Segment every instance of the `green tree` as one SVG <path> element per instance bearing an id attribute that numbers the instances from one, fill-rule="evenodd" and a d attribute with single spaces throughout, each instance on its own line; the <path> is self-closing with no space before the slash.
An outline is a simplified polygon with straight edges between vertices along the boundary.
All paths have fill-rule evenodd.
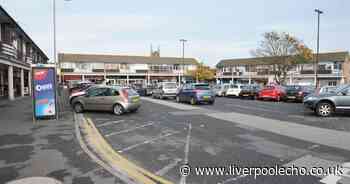
<path id="1" fill-rule="evenodd" d="M 294 67 L 299 64 L 305 63 L 311 61 L 313 55 L 312 50 L 307 47 L 304 43 L 295 37 L 289 34 L 284 32 L 280 33 L 276 32 L 268 32 L 263 34 L 263 38 L 258 47 L 253 53 L 256 57 L 262 57 L 266 59 L 266 60 L 271 66 L 272 73 L 274 74 L 275 81 L 279 84 L 285 84 L 288 72 Z"/>

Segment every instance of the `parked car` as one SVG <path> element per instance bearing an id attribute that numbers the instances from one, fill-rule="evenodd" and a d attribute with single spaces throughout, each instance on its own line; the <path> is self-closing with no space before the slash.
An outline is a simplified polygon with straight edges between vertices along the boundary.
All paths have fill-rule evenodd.
<path id="1" fill-rule="evenodd" d="M 240 97 L 243 98 L 247 98 L 256 99 L 260 90 L 260 87 L 257 85 L 245 85 L 247 86 L 243 86 L 241 92 L 239 94 Z"/>
<path id="2" fill-rule="evenodd" d="M 231 84 L 226 91 L 226 96 L 231 97 L 229 96 L 234 96 L 238 97 L 244 85 L 242 84 Z"/>
<path id="3" fill-rule="evenodd" d="M 286 94 L 283 98 L 284 101 L 290 101 L 299 102 L 303 102 L 304 97 L 309 95 L 310 94 L 314 93 L 315 88 L 314 90 L 312 87 L 303 86 L 299 85 L 289 85 L 285 87 L 285 90 Z"/>
<path id="4" fill-rule="evenodd" d="M 324 117 L 328 117 L 332 115 L 337 111 L 339 111 L 350 110 L 350 84 L 345 86 L 337 89 L 334 93 L 318 94 L 316 93 L 305 97 L 304 100 L 304 106 L 309 109 L 313 110 L 317 115 Z"/>
<path id="5" fill-rule="evenodd" d="M 188 102 L 193 105 L 205 102 L 205 103 L 214 104 L 215 100 L 215 95 L 214 93 L 209 86 L 209 84 L 205 83 L 187 83 L 189 84 L 184 84 L 178 91 L 177 95 L 176 96 L 176 101 L 179 102 Z"/>
<path id="6" fill-rule="evenodd" d="M 324 86 L 320 88 L 315 91 L 319 94 L 321 94 L 334 93 L 337 89 L 339 87 L 335 86 Z"/>
<path id="7" fill-rule="evenodd" d="M 87 90 L 85 95 L 78 96 L 72 100 L 72 106 L 75 112 L 80 113 L 86 110 L 110 111 L 112 111 L 116 115 L 121 115 L 126 112 L 134 112 L 138 110 L 141 104 L 140 101 L 140 97 L 137 92 L 130 88 L 117 87 L 113 86 L 97 86 L 99 87 L 94 87 Z"/>
<path id="8" fill-rule="evenodd" d="M 69 92 L 72 93 L 73 93 L 85 90 L 86 89 L 92 85 L 93 85 L 93 83 L 89 81 L 81 81 L 76 83 L 74 83 L 72 88 L 69 88 Z"/>
<path id="9" fill-rule="evenodd" d="M 216 96 L 220 96 L 221 97 L 226 95 L 226 92 L 229 87 L 229 84 L 219 84 L 221 85 L 216 85 L 213 89 L 215 93 Z"/>
<path id="10" fill-rule="evenodd" d="M 132 87 L 140 96 L 146 96 L 146 88 L 141 84 L 133 84 Z"/>
<path id="11" fill-rule="evenodd" d="M 176 97 L 177 89 L 178 89 L 177 84 L 176 82 L 161 82 L 163 83 L 159 83 L 158 87 L 155 88 L 152 93 L 152 97 L 155 98 L 163 99 L 166 98 L 174 98 Z"/>
<path id="12" fill-rule="evenodd" d="M 257 99 L 260 100 L 270 99 L 269 100 L 281 101 L 285 95 L 285 91 L 284 87 L 277 85 L 269 85 L 271 86 L 267 86 L 259 91 Z"/>
<path id="13" fill-rule="evenodd" d="M 96 86 L 93 85 L 88 87 L 87 88 L 80 91 L 78 91 L 74 92 L 69 95 L 69 103 L 72 104 L 73 99 L 79 96 L 81 96 L 85 95 L 87 90 Z"/>
<path id="14" fill-rule="evenodd" d="M 153 91 L 156 87 L 156 85 L 147 85 L 146 90 L 146 96 L 151 96 Z"/>

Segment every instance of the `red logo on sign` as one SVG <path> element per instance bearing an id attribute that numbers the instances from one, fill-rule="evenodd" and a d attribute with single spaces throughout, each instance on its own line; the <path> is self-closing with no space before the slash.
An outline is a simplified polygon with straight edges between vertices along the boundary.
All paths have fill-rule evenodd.
<path id="1" fill-rule="evenodd" d="M 46 77 L 48 73 L 48 71 L 46 70 L 39 70 L 35 71 L 34 75 L 34 79 L 37 80 L 44 80 Z"/>

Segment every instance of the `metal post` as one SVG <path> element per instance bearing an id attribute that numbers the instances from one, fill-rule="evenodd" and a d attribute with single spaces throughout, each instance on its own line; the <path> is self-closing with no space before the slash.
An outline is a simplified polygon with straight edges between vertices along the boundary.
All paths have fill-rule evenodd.
<path id="1" fill-rule="evenodd" d="M 182 80 L 184 83 L 184 78 L 185 64 L 185 42 L 186 42 L 188 41 L 184 39 L 180 39 L 180 42 L 182 42 Z"/>
<path id="2" fill-rule="evenodd" d="M 323 14 L 323 11 L 319 10 L 320 9 L 315 9 L 315 11 L 317 14 L 318 21 L 317 24 L 317 51 L 316 55 L 315 68 L 314 66 L 315 70 L 315 85 L 317 89 L 319 86 L 318 75 L 318 71 L 319 55 L 319 44 L 320 34 L 319 36 L 320 30 L 320 15 Z"/>

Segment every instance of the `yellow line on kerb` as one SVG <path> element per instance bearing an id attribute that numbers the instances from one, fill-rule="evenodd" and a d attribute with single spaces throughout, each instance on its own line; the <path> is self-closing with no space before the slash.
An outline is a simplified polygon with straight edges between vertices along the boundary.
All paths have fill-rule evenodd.
<path id="1" fill-rule="evenodd" d="M 148 184 L 173 184 L 173 183 L 144 169 L 144 168 L 138 166 L 122 156 L 112 148 L 100 133 L 98 129 L 95 126 L 93 122 L 90 118 L 88 118 L 84 128 L 87 134 L 86 136 L 89 142 L 94 145 L 95 151 L 100 154 L 101 158 L 103 159 L 113 166 L 114 166 L 125 172 L 129 177 L 141 183 Z"/>

